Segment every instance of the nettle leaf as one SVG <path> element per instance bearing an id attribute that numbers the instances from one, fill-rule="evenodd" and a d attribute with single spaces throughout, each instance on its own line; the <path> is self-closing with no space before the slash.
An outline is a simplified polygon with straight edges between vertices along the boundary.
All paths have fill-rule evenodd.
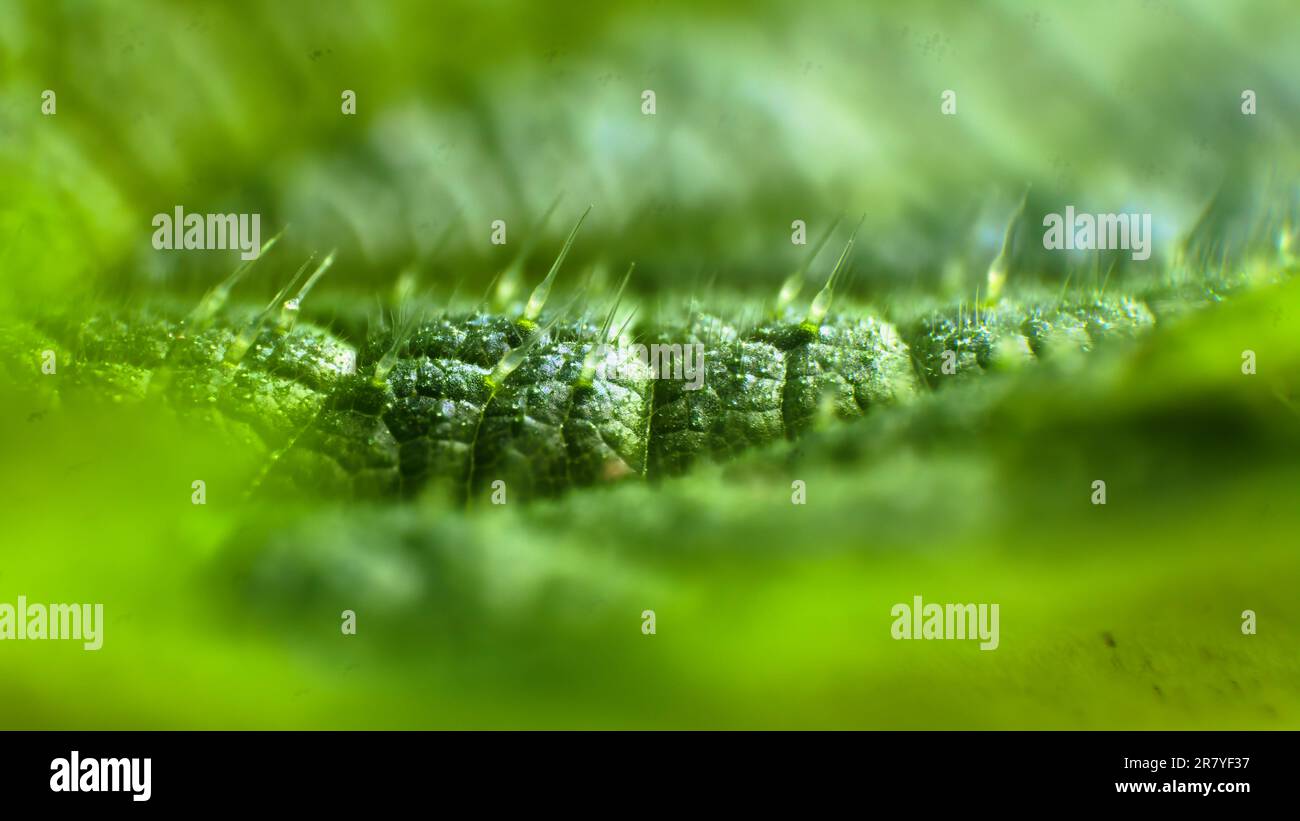
<path id="1" fill-rule="evenodd" d="M 899 329 L 865 310 L 831 315 L 815 326 L 804 320 L 748 325 L 695 309 L 685 323 L 661 320 L 636 329 L 636 346 L 603 353 L 600 325 L 579 321 L 550 321 L 543 333 L 524 321 L 480 313 L 437 319 L 373 335 L 358 347 L 306 322 L 268 329 L 256 311 L 231 311 L 203 329 L 191 321 L 141 313 L 39 322 L 15 347 L 30 352 L 46 334 L 71 353 L 55 386 L 64 402 L 122 402 L 158 398 L 185 419 L 238 433 L 239 442 L 264 454 L 265 470 L 254 480 L 317 494 L 378 498 L 437 493 L 460 502 L 484 497 L 493 482 L 503 481 L 519 502 L 549 497 L 574 487 L 677 476 L 699 463 L 718 462 L 913 398 L 919 391 L 965 380 L 1041 357 L 1065 357 L 1144 332 L 1155 324 L 1151 311 L 1137 298 L 1100 296 L 1086 301 L 1028 302 L 932 313 Z M 493 377 L 504 361 L 512 363 L 498 384 Z"/>
<path id="2" fill-rule="evenodd" d="M 1300 403 L 1296 269 L 1296 52 L 1278 11 L 1202 1 L 1190 15 L 1148 5 L 1065 4 L 1044 15 L 1017 6 L 828 2 L 736 12 L 689 3 L 493 6 L 396 2 L 304 11 L 294 4 L 236 3 L 219 11 L 141 1 L 0 6 L 0 363 L 4 589 L 106 604 L 106 649 L 83 663 L 52 646 L 0 653 L 9 726 L 616 726 L 1273 727 L 1294 725 L 1300 698 L 1295 672 Z M 991 656 L 970 645 L 894 643 L 888 608 L 917 596 L 1002 604 L 1004 640 Z M 151 220 L 174 210 L 259 219 L 278 256 L 212 284 L 257 243 L 154 246 Z M 1105 211 L 1138 242 L 1087 250 L 1059 215 Z M 851 247 L 832 254 L 846 217 L 866 211 Z M 601 348 L 646 350 L 611 372 Z M 1259 613 L 1258 636 L 1238 633 L 1237 613 Z"/>

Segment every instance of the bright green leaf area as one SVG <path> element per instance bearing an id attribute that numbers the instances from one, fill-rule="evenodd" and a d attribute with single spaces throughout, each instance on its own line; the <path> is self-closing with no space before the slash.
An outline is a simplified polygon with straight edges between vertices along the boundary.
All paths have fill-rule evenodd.
<path id="1" fill-rule="evenodd" d="M 988 380 L 966 392 L 946 391 L 733 463 L 655 484 L 576 492 L 552 502 L 468 511 L 430 506 L 255 506 L 226 495 L 247 478 L 216 445 L 137 411 L 28 418 L 20 405 L 5 409 L 7 556 L 1 580 L 35 600 L 103 601 L 108 614 L 104 649 L 91 654 L 61 642 L 14 642 L 3 647 L 3 687 L 11 726 L 471 726 L 1288 727 L 1299 715 L 1296 507 L 1286 501 L 1300 474 L 1295 410 L 1300 291 L 1293 282 L 1208 310 L 1110 356 Z M 889 608 L 916 595 L 935 602 L 998 602 L 1001 610 L 1000 648 L 983 652 L 971 641 L 893 641 Z M 1241 375 L 1238 339 L 1251 338 L 1264 372 Z M 190 505 L 188 481 L 208 476 L 208 504 Z M 358 637 L 340 635 L 339 612 L 358 611 Z M 791 476 L 807 482 L 808 504 L 789 504 Z M 1108 481 L 1107 505 L 1089 503 L 1094 478 Z M 656 636 L 639 630 L 642 609 L 657 611 Z M 1242 635 L 1241 612 L 1258 613 L 1258 634 Z"/>

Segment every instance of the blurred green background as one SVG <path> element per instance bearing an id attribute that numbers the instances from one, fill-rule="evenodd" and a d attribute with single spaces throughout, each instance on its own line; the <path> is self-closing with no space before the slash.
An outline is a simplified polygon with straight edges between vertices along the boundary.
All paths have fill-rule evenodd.
<path id="1" fill-rule="evenodd" d="M 303 313 L 323 325 L 351 304 L 386 305 L 403 270 L 433 299 L 480 294 L 530 238 L 523 281 L 537 282 L 579 210 L 595 204 L 562 279 L 606 283 L 636 260 L 635 297 L 646 304 L 719 289 L 744 306 L 764 303 L 807 254 L 789 243 L 791 219 L 806 219 L 813 237 L 840 215 L 867 214 L 854 257 L 853 298 L 881 303 L 972 298 L 1028 185 L 1010 287 L 1083 281 L 1114 261 L 1113 292 L 1143 294 L 1190 274 L 1261 282 L 1130 345 L 940 393 L 811 438 L 661 484 L 576 492 L 553 502 L 477 510 L 242 497 L 256 466 L 251 457 L 148 406 L 49 411 L 41 391 L 13 384 L 0 407 L 0 599 L 105 603 L 105 648 L 92 654 L 58 641 L 0 643 L 0 727 L 1300 727 L 1297 517 L 1300 300 L 1275 245 L 1294 234 L 1300 59 L 1290 3 L 991 3 L 152 3 L 0 3 L 0 315 L 8 319 L 196 298 L 237 264 L 234 252 L 158 253 L 149 246 L 152 215 L 169 209 L 262 213 L 264 237 L 288 225 L 284 240 L 238 291 L 241 301 L 265 300 L 311 252 L 339 248 L 338 262 Z M 1150 263 L 1042 253 L 1036 226 L 1067 203 L 1086 211 L 1151 211 L 1158 241 Z M 970 642 L 892 642 L 889 608 L 919 594 L 931 601 L 1000 603 L 1001 648 L 982 653 Z M 1176 251 L 1191 235 L 1212 251 L 1213 271 L 1184 272 Z M 508 221 L 509 245 L 488 243 L 492 219 Z M 339 634 L 341 610 L 358 611 L 358 636 Z M 788 504 L 792 479 L 808 482 L 808 505 Z M 1087 503 L 1095 478 L 1110 485 L 1105 508 Z M 208 504 L 190 505 L 193 478 L 208 481 Z M 1241 375 L 1242 349 L 1257 351 L 1259 374 Z M 1259 635 L 1241 635 L 1244 609 L 1259 613 Z M 357 91 L 357 115 L 340 114 L 341 90 Z M 958 114 L 939 114 L 943 90 L 957 91 Z M 642 636 L 640 612 L 656 610 L 658 634 Z M 1241 115 L 1241 90 L 1257 92 L 1258 114 Z M 556 217 L 535 233 L 530 227 L 560 194 Z M 57 114 L 40 115 L 42 90 L 57 92 Z M 656 91 L 657 114 L 641 114 L 642 90 Z"/>

